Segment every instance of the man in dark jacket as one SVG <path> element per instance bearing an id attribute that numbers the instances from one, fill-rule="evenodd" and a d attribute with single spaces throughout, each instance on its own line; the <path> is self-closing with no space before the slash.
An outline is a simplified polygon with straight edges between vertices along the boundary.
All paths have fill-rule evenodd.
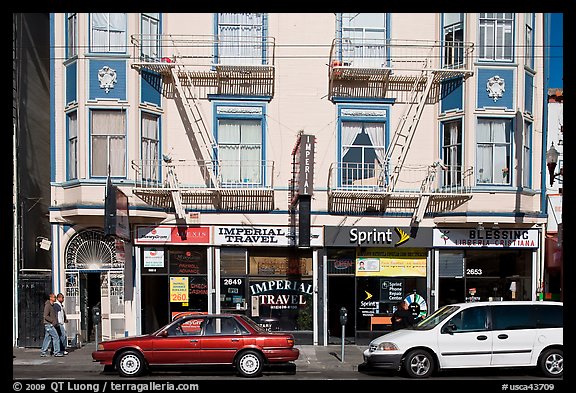
<path id="1" fill-rule="evenodd" d="M 42 347 L 41 348 L 41 356 L 44 357 L 48 356 L 48 350 L 51 341 L 53 346 L 54 356 L 59 357 L 64 356 L 60 349 L 60 342 L 58 333 L 56 329 L 58 322 L 57 314 L 54 308 L 54 304 L 56 300 L 56 294 L 51 293 L 48 300 L 45 303 L 43 313 L 43 323 L 45 331 L 45 335 Z"/>
<path id="2" fill-rule="evenodd" d="M 397 330 L 405 328 L 411 326 L 415 324 L 415 320 L 407 302 L 403 300 L 398 306 L 392 317 L 392 329 Z"/>

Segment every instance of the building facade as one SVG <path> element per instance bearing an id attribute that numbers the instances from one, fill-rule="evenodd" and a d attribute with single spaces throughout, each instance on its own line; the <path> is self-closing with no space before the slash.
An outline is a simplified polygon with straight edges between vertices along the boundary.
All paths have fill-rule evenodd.
<path id="1" fill-rule="evenodd" d="M 407 298 L 416 314 L 425 315 L 446 303 L 483 299 L 535 299 L 542 287 L 546 215 L 543 210 L 543 71 L 544 13 L 405 14 L 307 13 L 202 13 L 61 13 L 52 15 L 53 105 L 51 185 L 52 267 L 56 291 L 65 292 L 70 335 L 84 341 L 151 332 L 181 312 L 244 312 L 268 329 L 292 331 L 302 343 L 327 345 L 341 334 L 339 314 L 343 306 L 349 312 L 344 334 L 353 341 L 367 340 L 389 328 L 389 316 L 398 301 Z M 93 307 L 101 307 L 102 323 L 96 327 L 90 318 Z M 111 199 L 116 200 L 113 212 L 105 210 Z"/>

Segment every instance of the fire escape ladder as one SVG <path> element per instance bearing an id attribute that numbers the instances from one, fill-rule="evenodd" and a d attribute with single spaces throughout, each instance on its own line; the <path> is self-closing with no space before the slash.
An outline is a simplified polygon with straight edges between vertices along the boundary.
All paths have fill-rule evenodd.
<path id="1" fill-rule="evenodd" d="M 215 156 L 217 145 L 213 140 L 212 136 L 205 123 L 200 108 L 198 104 L 198 100 L 194 92 L 194 85 L 189 73 L 184 65 L 179 64 L 171 69 L 175 87 L 175 92 L 180 98 L 187 116 L 189 124 L 192 125 L 192 130 L 194 138 L 197 143 L 204 162 L 201 166 L 204 166 L 203 173 L 207 175 L 208 187 L 214 187 L 218 184 L 215 174 Z M 179 77 L 185 76 L 187 81 L 186 88 Z"/>
<path id="2" fill-rule="evenodd" d="M 422 220 L 426 211 L 431 196 L 432 186 L 434 183 L 438 167 L 444 168 L 440 162 L 436 162 L 430 166 L 429 166 L 427 175 L 423 181 L 421 185 L 420 193 L 418 198 L 417 205 L 412 217 L 411 225 L 418 225 Z"/>
<path id="3" fill-rule="evenodd" d="M 401 118 L 395 132 L 389 148 L 386 155 L 386 167 L 389 168 L 390 162 L 397 150 L 400 149 L 400 154 L 392 170 L 388 184 L 387 191 L 392 192 L 394 191 L 416 129 L 432 86 L 434 81 L 434 76 L 432 72 L 424 69 L 420 77 L 416 79 L 410 93 L 411 97 L 410 103 L 407 107 L 405 113 Z M 426 86 L 421 93 L 418 87 L 422 81 L 426 81 Z"/>
<path id="4" fill-rule="evenodd" d="M 176 215 L 176 219 L 185 219 L 185 211 L 182 202 L 182 198 L 178 180 L 173 165 L 167 165 L 167 179 L 171 192 L 171 194 L 174 205 Z"/>

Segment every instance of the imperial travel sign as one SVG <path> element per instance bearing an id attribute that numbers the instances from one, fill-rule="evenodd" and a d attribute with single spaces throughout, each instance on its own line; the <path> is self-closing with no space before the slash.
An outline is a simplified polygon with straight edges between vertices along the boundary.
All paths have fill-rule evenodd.
<path id="1" fill-rule="evenodd" d="M 434 229 L 433 234 L 433 246 L 439 248 L 443 247 L 488 248 L 539 248 L 540 231 L 536 229 L 487 229 L 481 230 L 475 229 L 446 229 Z"/>

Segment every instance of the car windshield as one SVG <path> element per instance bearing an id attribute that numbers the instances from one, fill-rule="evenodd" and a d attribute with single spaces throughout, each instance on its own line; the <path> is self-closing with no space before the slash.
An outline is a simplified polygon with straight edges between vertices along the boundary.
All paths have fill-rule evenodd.
<path id="1" fill-rule="evenodd" d="M 412 325 L 412 329 L 417 330 L 427 330 L 431 329 L 435 327 L 455 312 L 460 307 L 451 305 L 447 305 L 437 310 L 432 314 L 427 317 L 413 326 Z"/>
<path id="2" fill-rule="evenodd" d="M 244 321 L 248 324 L 257 332 L 262 333 L 266 332 L 266 329 L 265 329 L 256 323 L 255 321 L 248 317 L 244 315 L 239 315 L 242 319 Z"/>

